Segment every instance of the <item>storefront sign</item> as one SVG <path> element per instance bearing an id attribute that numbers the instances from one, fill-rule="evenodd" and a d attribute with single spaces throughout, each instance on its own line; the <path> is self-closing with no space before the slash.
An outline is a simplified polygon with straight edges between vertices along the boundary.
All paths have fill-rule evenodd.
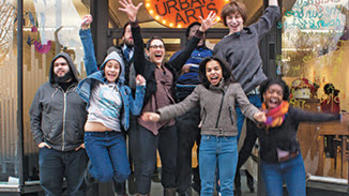
<path id="1" fill-rule="evenodd" d="M 230 0 L 145 0 L 145 6 L 148 12 L 156 21 L 165 26 L 172 28 L 185 28 L 193 22 L 197 21 L 200 22 L 199 16 L 206 18 L 210 11 L 216 12 L 218 15 L 223 7 Z"/>

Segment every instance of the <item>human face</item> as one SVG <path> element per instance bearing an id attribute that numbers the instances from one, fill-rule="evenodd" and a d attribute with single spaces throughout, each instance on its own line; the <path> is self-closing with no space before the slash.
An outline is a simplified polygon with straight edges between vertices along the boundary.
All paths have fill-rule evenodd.
<path id="1" fill-rule="evenodd" d="M 243 24 L 244 22 L 242 17 L 240 13 L 238 12 L 234 13 L 233 13 L 227 16 L 226 17 L 226 23 L 229 29 L 229 34 L 234 34 L 232 33 L 240 32 L 243 28 Z"/>
<path id="2" fill-rule="evenodd" d="M 106 64 L 104 68 L 104 70 L 105 76 L 108 82 L 111 83 L 115 82 L 119 76 L 120 70 L 120 65 L 118 61 L 114 60 L 109 60 Z"/>
<path id="3" fill-rule="evenodd" d="M 273 84 L 268 87 L 268 88 L 263 94 L 264 103 L 265 103 L 268 109 L 272 109 L 277 107 L 282 103 L 283 97 L 283 87 L 278 84 Z"/>
<path id="4" fill-rule="evenodd" d="M 64 57 L 60 57 L 56 59 L 53 64 L 53 69 L 54 73 L 56 76 L 61 77 L 65 76 L 65 74 L 69 72 L 70 68 L 67 61 Z"/>
<path id="5" fill-rule="evenodd" d="M 216 86 L 219 84 L 222 79 L 222 69 L 219 63 L 215 60 L 211 60 L 207 62 L 206 67 L 206 76 L 208 80 L 211 84 L 211 85 Z"/>
<path id="6" fill-rule="evenodd" d="M 133 46 L 134 45 L 134 41 L 132 35 L 131 26 L 130 24 L 126 26 L 123 37 L 122 38 L 123 42 L 127 45 L 129 46 Z"/>
<path id="7" fill-rule="evenodd" d="M 157 39 L 153 39 L 155 40 L 152 40 L 149 47 L 148 52 L 147 51 L 150 61 L 154 63 L 158 66 L 161 66 L 165 56 L 165 49 L 164 44 L 161 40 Z"/>
<path id="8" fill-rule="evenodd" d="M 189 34 L 187 39 L 189 40 L 194 37 L 200 26 L 201 25 L 195 25 L 191 27 L 189 33 Z M 204 32 L 203 36 L 202 40 L 201 38 L 198 44 L 196 45 L 199 46 L 203 46 L 205 41 L 205 34 Z"/>

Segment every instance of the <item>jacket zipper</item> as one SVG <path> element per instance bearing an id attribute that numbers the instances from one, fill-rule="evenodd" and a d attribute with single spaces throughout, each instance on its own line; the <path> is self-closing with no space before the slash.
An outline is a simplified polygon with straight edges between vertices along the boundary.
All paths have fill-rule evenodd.
<path id="1" fill-rule="evenodd" d="M 221 102 L 218 114 L 216 123 L 216 127 L 214 128 L 218 128 L 218 124 L 221 114 L 221 112 L 224 100 L 225 94 L 224 90 L 223 93 L 223 95 L 221 99 Z"/>
<path id="2" fill-rule="evenodd" d="M 65 143 L 64 139 L 65 129 L 65 124 L 66 110 L 66 92 L 64 92 L 64 104 L 63 108 L 64 106 L 63 111 L 63 123 L 62 138 L 62 151 L 64 151 L 64 141 Z"/>
<path id="3" fill-rule="evenodd" d="M 64 139 L 65 131 L 66 112 L 67 108 L 66 110 L 67 104 L 67 93 L 70 92 L 68 91 L 74 87 L 71 86 L 67 88 L 66 92 L 65 93 L 63 89 L 59 87 L 62 91 L 64 96 L 64 100 L 63 113 L 63 122 L 62 137 L 62 151 L 64 151 L 64 149 L 65 137 Z"/>

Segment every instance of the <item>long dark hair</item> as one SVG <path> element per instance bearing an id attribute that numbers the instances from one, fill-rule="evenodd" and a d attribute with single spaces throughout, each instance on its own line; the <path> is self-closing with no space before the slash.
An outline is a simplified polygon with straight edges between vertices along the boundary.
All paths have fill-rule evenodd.
<path id="1" fill-rule="evenodd" d="M 268 89 L 271 85 L 276 84 L 281 86 L 283 90 L 283 100 L 288 101 L 290 93 L 289 92 L 289 88 L 285 81 L 284 81 L 281 79 L 273 79 L 269 78 L 260 85 L 260 90 L 259 88 L 261 99 L 261 101 L 264 102 L 263 95 Z"/>
<path id="2" fill-rule="evenodd" d="M 210 61 L 217 61 L 221 67 L 222 69 L 222 73 L 224 80 L 224 81 L 226 84 L 232 82 L 234 82 L 234 80 L 231 74 L 231 72 L 227 65 L 227 63 L 223 60 L 215 56 L 210 56 L 212 57 L 208 57 L 201 61 L 199 67 L 199 76 L 202 83 L 206 88 L 209 88 L 210 83 L 207 78 L 206 73 L 206 64 Z"/>

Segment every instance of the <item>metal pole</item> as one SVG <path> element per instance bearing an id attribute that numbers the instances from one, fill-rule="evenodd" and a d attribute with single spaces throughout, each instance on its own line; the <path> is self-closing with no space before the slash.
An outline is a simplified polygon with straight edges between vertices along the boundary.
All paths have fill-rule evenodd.
<path id="1" fill-rule="evenodd" d="M 24 157 L 23 140 L 23 28 L 22 30 L 23 24 L 23 0 L 17 0 L 17 129 L 18 133 L 17 146 L 18 166 L 20 191 L 22 191 L 22 188 L 24 184 L 24 178 L 23 161 Z"/>

